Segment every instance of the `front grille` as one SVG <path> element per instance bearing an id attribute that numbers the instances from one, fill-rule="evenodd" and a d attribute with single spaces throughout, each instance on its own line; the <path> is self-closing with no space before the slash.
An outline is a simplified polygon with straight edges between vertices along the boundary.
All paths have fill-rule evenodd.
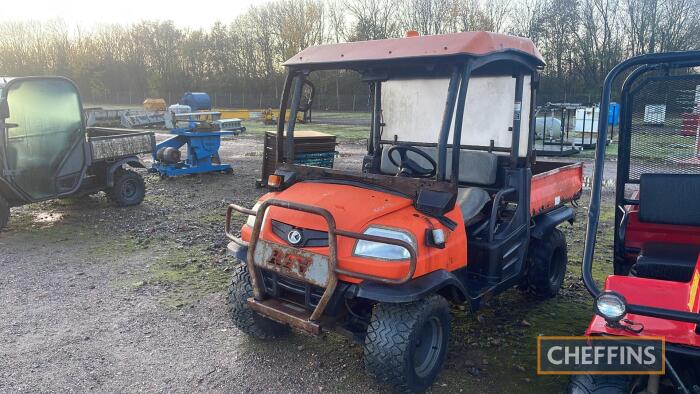
<path id="1" fill-rule="evenodd" d="M 265 293 L 271 296 L 285 300 L 301 306 L 308 309 L 313 309 L 317 306 L 320 299 L 323 294 L 324 289 L 320 287 L 314 286 L 307 283 L 289 278 L 267 270 L 261 270 L 261 275 Z"/>
<path id="2" fill-rule="evenodd" d="M 328 232 L 300 228 L 274 220 L 272 220 L 271 223 L 273 233 L 292 246 L 297 247 L 328 247 Z M 296 244 L 289 243 L 288 237 L 289 231 L 296 230 L 301 233 L 301 241 Z"/>

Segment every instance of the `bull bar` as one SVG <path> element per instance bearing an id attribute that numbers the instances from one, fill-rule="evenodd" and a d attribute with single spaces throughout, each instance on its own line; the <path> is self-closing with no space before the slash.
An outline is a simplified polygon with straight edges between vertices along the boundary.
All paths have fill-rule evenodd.
<path id="1" fill-rule="evenodd" d="M 326 209 L 293 202 L 275 199 L 268 199 L 261 203 L 257 211 L 245 208 L 235 204 L 230 204 L 227 208 L 225 230 L 226 236 L 233 241 L 240 244 L 245 243 L 231 232 L 231 220 L 234 211 L 256 217 L 254 223 L 248 248 L 246 261 L 253 290 L 253 297 L 248 300 L 249 306 L 256 311 L 274 320 L 289 324 L 302 330 L 316 334 L 320 333 L 320 327 L 317 323 L 323 314 L 336 288 L 339 275 L 393 285 L 399 285 L 407 282 L 412 279 L 416 269 L 417 255 L 415 248 L 407 242 L 396 239 L 359 233 L 338 229 L 333 215 Z M 260 279 L 254 263 L 254 257 L 266 211 L 271 206 L 305 212 L 323 217 L 327 223 L 328 231 L 328 279 L 323 294 L 314 310 L 308 318 L 291 312 L 279 311 L 280 303 L 264 303 L 264 294 L 260 286 Z M 405 275 L 398 279 L 387 278 L 343 269 L 337 267 L 337 236 L 393 245 L 405 248 L 409 253 L 409 266 Z"/>

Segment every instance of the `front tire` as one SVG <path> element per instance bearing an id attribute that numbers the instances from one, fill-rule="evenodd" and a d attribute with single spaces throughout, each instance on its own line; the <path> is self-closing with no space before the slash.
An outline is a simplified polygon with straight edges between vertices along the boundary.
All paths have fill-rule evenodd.
<path id="1" fill-rule="evenodd" d="M 1 195 L 0 198 L 0 230 L 4 229 L 7 225 L 9 221 L 10 215 L 10 209 L 9 204 Z"/>
<path id="2" fill-rule="evenodd" d="M 130 170 L 126 170 L 119 168 L 114 175 L 114 186 L 107 190 L 108 197 L 118 206 L 122 207 L 138 205 L 142 202 L 145 196 L 145 183 L 143 177 L 139 174 Z"/>
<path id="3" fill-rule="evenodd" d="M 530 266 L 527 279 L 529 292 L 541 298 L 551 298 L 557 295 L 564 281 L 568 259 L 567 245 L 564 233 L 558 229 L 553 229 L 550 233 L 541 240 L 533 240 L 530 246 L 529 251 Z"/>
<path id="4" fill-rule="evenodd" d="M 630 391 L 630 379 L 624 376 L 608 375 L 574 375 L 570 380 L 567 392 L 570 394 L 628 394 Z"/>
<path id="5" fill-rule="evenodd" d="M 448 303 L 443 297 L 433 294 L 422 300 L 416 302 L 403 304 L 377 304 L 374 308 L 365 340 L 364 351 L 364 361 L 367 372 L 376 379 L 403 392 L 419 392 L 428 388 L 434 381 L 443 366 L 448 346 L 451 324 Z"/>
<path id="6" fill-rule="evenodd" d="M 247 303 L 248 298 L 253 297 L 253 291 L 246 262 L 240 262 L 234 268 L 231 282 L 229 286 L 227 300 L 230 316 L 235 326 L 245 333 L 258 339 L 270 339 L 285 336 L 290 332 L 289 327 L 266 318 L 262 316 L 250 309 Z"/>

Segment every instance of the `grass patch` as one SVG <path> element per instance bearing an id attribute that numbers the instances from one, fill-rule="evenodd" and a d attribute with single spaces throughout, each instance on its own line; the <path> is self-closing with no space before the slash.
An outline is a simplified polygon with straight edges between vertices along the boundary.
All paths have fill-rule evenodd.
<path id="1" fill-rule="evenodd" d="M 166 293 L 160 300 L 163 305 L 170 308 L 180 308 L 193 304 L 206 295 L 219 292 L 225 289 L 230 277 L 227 271 L 232 264 L 226 257 L 215 257 L 201 249 L 193 247 L 191 248 L 173 248 L 156 260 L 142 280 L 136 279 L 131 282 L 137 284 L 143 280 L 144 284 L 137 287 L 142 287 L 146 283 L 160 286 L 166 289 Z"/>
<path id="2" fill-rule="evenodd" d="M 320 112 L 315 110 L 312 114 L 312 118 L 315 120 L 327 120 L 325 119 L 340 120 L 365 121 L 369 122 L 371 119 L 371 112 L 346 112 L 324 111 Z"/>
<path id="3" fill-rule="evenodd" d="M 88 248 L 88 252 L 91 256 L 100 257 L 112 257 L 126 254 L 135 253 L 148 247 L 149 243 L 149 239 L 140 240 L 133 237 L 123 236 L 112 237 L 105 239 L 100 236 L 100 241 L 91 244 Z"/>
<path id="4" fill-rule="evenodd" d="M 198 223 L 206 225 L 223 225 L 224 222 L 225 224 L 226 212 L 223 208 L 220 210 L 212 210 L 205 213 L 200 213 L 194 217 Z M 238 214 L 233 217 L 239 219 L 245 216 Z"/>

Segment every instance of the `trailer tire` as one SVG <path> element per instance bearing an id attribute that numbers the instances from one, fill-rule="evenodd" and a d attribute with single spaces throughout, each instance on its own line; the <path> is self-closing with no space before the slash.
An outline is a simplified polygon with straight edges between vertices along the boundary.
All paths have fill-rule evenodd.
<path id="1" fill-rule="evenodd" d="M 118 168 L 115 173 L 113 186 L 107 190 L 108 197 L 118 206 L 122 207 L 138 205 L 142 202 L 145 196 L 145 183 L 143 178 L 140 174 L 130 170 L 126 170 L 122 168 Z"/>
<path id="2" fill-rule="evenodd" d="M 570 394 L 626 394 L 630 392 L 630 379 L 624 376 L 612 375 L 574 375 L 570 380 L 567 392 Z"/>
<path id="3" fill-rule="evenodd" d="M 6 227 L 9 221 L 10 215 L 10 209 L 9 204 L 1 195 L 0 197 L 0 231 Z"/>
<path id="4" fill-rule="evenodd" d="M 257 339 L 272 339 L 288 335 L 290 330 L 288 326 L 273 321 L 262 316 L 250 309 L 247 303 L 248 298 L 253 297 L 253 290 L 250 280 L 247 264 L 239 261 L 233 270 L 232 278 L 228 290 L 227 300 L 230 316 L 235 326 L 243 332 Z"/>
<path id="5" fill-rule="evenodd" d="M 563 232 L 555 228 L 541 240 L 533 239 L 529 249 L 529 255 L 530 265 L 527 277 L 528 286 L 527 287 L 531 293 L 538 297 L 545 298 L 550 298 L 556 296 L 562 286 L 566 273 L 566 268 L 568 260 L 566 239 Z"/>
<path id="6" fill-rule="evenodd" d="M 364 352 L 364 361 L 367 372 L 375 379 L 402 392 L 419 392 L 428 388 L 441 370 L 446 356 L 450 333 L 450 319 L 448 303 L 446 299 L 436 294 L 432 294 L 426 298 L 416 302 L 400 304 L 380 303 L 375 305 L 365 339 Z"/>

